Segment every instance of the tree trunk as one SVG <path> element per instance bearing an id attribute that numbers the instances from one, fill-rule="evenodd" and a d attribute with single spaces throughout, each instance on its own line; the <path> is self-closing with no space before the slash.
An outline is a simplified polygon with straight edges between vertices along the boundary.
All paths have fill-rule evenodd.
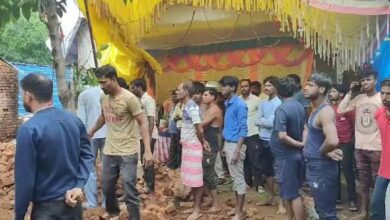
<path id="1" fill-rule="evenodd" d="M 60 34 L 60 26 L 57 15 L 56 10 L 56 0 L 45 0 L 46 2 L 45 7 L 42 12 L 46 14 L 46 16 L 40 16 L 46 18 L 44 22 L 47 26 L 51 43 L 53 60 L 54 69 L 56 74 L 57 82 L 58 93 L 60 101 L 65 109 L 67 109 L 71 111 L 75 111 L 75 104 L 73 98 L 73 89 L 70 89 L 67 84 L 65 74 L 65 60 L 63 54 L 61 43 Z"/>

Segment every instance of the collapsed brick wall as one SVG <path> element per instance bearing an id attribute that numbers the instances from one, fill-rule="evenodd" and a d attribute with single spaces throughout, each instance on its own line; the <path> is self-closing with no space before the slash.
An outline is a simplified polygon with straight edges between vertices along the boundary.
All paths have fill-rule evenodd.
<path id="1" fill-rule="evenodd" d="M 181 184 L 179 171 L 171 171 L 165 167 L 160 166 L 156 168 L 156 196 L 155 200 L 145 202 L 148 196 L 144 194 L 140 196 L 144 202 L 141 203 L 142 213 L 142 219 L 149 219 L 154 220 L 159 219 L 164 220 L 169 219 L 169 215 L 177 214 L 176 209 L 172 202 L 172 198 L 184 199 L 189 197 L 190 190 Z M 14 140 L 7 143 L 0 143 L 0 219 L 13 219 L 15 192 L 14 165 L 15 159 L 16 141 Z M 104 209 L 91 209 L 84 212 L 84 219 L 89 220 L 101 219 L 104 213 Z M 117 187 L 117 191 L 118 197 L 124 193 L 122 185 L 122 181 L 119 181 Z M 122 204 L 121 211 L 121 219 L 127 219 L 127 213 Z M 141 189 L 144 185 L 144 181 L 142 177 L 138 182 L 138 188 Z M 192 203 L 181 205 L 180 203 L 180 207 L 186 205 L 188 209 L 191 207 Z M 97 169 L 99 174 L 101 169 L 101 165 L 99 162 Z M 99 177 L 99 183 L 101 183 L 100 174 Z M 31 205 L 29 210 L 31 212 Z"/>
<path id="2" fill-rule="evenodd" d="M 0 205 L 0 209 L 12 211 L 14 207 L 14 192 L 15 194 L 14 185 L 14 163 L 15 159 L 14 158 L 16 146 L 15 140 L 7 143 L 0 143 L 0 198 L 1 196 Z"/>
<path id="3" fill-rule="evenodd" d="M 7 142 L 15 138 L 17 128 L 19 124 L 18 115 L 18 74 L 16 70 L 8 64 L 0 59 L 0 142 Z"/>

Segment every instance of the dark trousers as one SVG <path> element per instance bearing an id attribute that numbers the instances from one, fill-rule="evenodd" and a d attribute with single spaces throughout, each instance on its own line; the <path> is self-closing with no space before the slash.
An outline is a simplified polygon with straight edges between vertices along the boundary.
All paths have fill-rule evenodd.
<path id="1" fill-rule="evenodd" d="M 169 154 L 169 158 L 167 164 L 167 166 L 171 169 L 176 169 L 180 167 L 181 163 L 181 157 L 182 147 L 180 143 L 180 133 L 171 133 L 171 141 Z"/>
<path id="2" fill-rule="evenodd" d="M 106 211 L 111 215 L 118 215 L 120 212 L 119 206 L 116 194 L 116 186 L 120 173 L 122 177 L 125 194 L 125 203 L 126 203 L 129 215 L 129 220 L 140 220 L 139 195 L 136 185 L 137 179 L 137 173 L 138 153 L 133 155 L 123 156 L 103 155 L 103 192 L 106 197 Z"/>
<path id="3" fill-rule="evenodd" d="M 354 151 L 354 143 L 350 142 L 352 143 L 340 143 L 340 148 L 342 149 L 343 153 L 343 160 L 338 163 L 339 165 L 339 178 L 338 185 L 337 200 L 341 200 L 341 170 L 346 180 L 347 186 L 348 201 L 356 201 L 356 191 L 355 176 L 355 172 Z"/>
<path id="4" fill-rule="evenodd" d="M 203 152 L 203 158 L 202 162 L 203 172 L 203 176 L 204 186 L 209 189 L 212 190 L 216 190 L 217 188 L 218 182 L 218 178 L 215 169 L 215 164 L 217 155 L 220 148 L 219 135 L 219 128 L 211 127 L 209 127 L 204 130 L 204 136 L 206 141 L 210 144 L 211 152 Z"/>
<path id="5" fill-rule="evenodd" d="M 144 179 L 147 186 L 147 189 L 149 193 L 154 193 L 155 189 L 155 167 L 153 166 L 145 167 L 145 166 L 143 167 L 144 171 Z M 142 140 L 141 141 L 141 160 L 143 160 L 143 157 L 145 150 L 144 144 Z M 156 139 L 152 139 L 151 144 L 151 149 L 153 155 L 154 150 L 154 146 L 156 142 Z"/>
<path id="6" fill-rule="evenodd" d="M 372 196 L 371 202 L 371 206 L 370 219 L 373 220 L 384 220 L 385 218 L 385 211 L 386 213 L 385 205 L 386 191 L 389 184 L 390 180 L 378 175 L 375 184 L 374 190 Z"/>
<path id="7" fill-rule="evenodd" d="M 260 143 L 260 138 L 258 134 L 245 138 L 245 143 L 247 147 L 246 150 L 246 154 L 244 162 L 244 176 L 246 184 L 250 186 L 254 186 L 257 188 L 262 182 L 262 169 L 260 161 L 260 152 L 261 148 Z"/>
<path id="8" fill-rule="evenodd" d="M 80 201 L 74 208 L 67 205 L 64 198 L 59 199 L 61 200 L 54 200 L 37 203 L 34 203 L 33 206 L 31 216 L 31 220 L 71 220 L 69 219 L 76 220 L 81 220 L 83 219 L 82 212 L 82 207 Z"/>
<path id="9" fill-rule="evenodd" d="M 336 208 L 336 196 L 338 176 L 338 167 L 337 162 L 329 160 L 312 159 L 308 159 L 306 162 L 306 178 L 311 188 L 311 192 L 313 196 L 315 204 L 315 209 L 319 216 L 319 220 L 338 220 Z"/>

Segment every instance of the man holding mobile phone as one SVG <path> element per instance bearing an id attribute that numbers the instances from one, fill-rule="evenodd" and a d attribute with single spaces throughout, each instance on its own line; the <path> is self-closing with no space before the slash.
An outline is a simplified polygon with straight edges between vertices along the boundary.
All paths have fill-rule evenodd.
<path id="1" fill-rule="evenodd" d="M 365 219 L 368 214 L 368 206 L 370 202 L 369 196 L 370 188 L 373 187 L 376 179 L 379 167 L 382 148 L 380 133 L 375 117 L 375 113 L 382 105 L 380 93 L 376 92 L 375 87 L 377 80 L 377 73 L 371 70 L 364 70 L 360 78 L 360 82 L 352 82 L 350 90 L 341 102 L 337 110 L 340 114 L 349 112 L 355 110 L 355 155 L 357 171 L 357 176 L 361 186 L 360 188 L 361 198 L 360 206 L 361 212 L 359 216 L 360 218 Z"/>

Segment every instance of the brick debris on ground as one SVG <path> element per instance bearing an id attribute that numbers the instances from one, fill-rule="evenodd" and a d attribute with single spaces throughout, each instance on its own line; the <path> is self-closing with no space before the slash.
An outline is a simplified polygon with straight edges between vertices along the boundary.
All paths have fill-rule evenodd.
<path id="1" fill-rule="evenodd" d="M 14 193 L 15 195 L 14 186 L 14 157 L 16 144 L 15 140 L 7 143 L 0 143 L 0 198 L 1 196 L 0 203 L 0 215 L 2 219 L 13 219 L 14 199 Z"/>
<path id="2" fill-rule="evenodd" d="M 148 197 L 145 195 L 141 195 L 141 215 L 143 220 L 162 220 L 185 219 L 189 216 L 181 212 L 192 207 L 189 189 L 182 185 L 180 179 L 180 170 L 172 171 L 161 165 L 156 165 L 156 192 L 154 197 Z M 1 219 L 8 220 L 13 219 L 14 199 L 14 168 L 15 140 L 7 143 L 0 143 L 0 213 Z M 270 220 L 280 220 L 285 218 L 276 214 L 277 208 L 269 206 L 258 207 L 254 204 L 261 200 L 265 200 L 264 194 L 261 195 L 250 189 L 247 194 L 245 207 L 244 208 L 247 215 L 247 219 Z M 234 206 L 234 195 L 231 189 L 232 185 L 223 185 L 218 187 L 218 199 L 221 212 L 211 214 L 204 212 L 201 220 L 211 219 L 212 220 L 226 220 L 232 218 L 226 215 Z M 105 210 L 102 208 L 97 208 L 84 211 L 84 219 L 89 220 L 101 220 Z M 308 219 L 315 219 L 307 207 L 314 207 L 313 199 L 304 192 L 304 201 Z M 347 211 L 347 206 L 340 210 L 340 219 L 347 219 L 355 215 Z M 127 215 L 126 206 L 121 202 L 121 207 L 120 220 L 127 220 Z M 121 180 L 119 180 L 117 190 L 118 197 L 124 193 L 121 184 Z M 139 189 L 144 187 L 143 178 L 139 178 L 138 185 Z M 97 165 L 98 174 L 101 173 L 101 164 Z M 207 211 L 209 207 L 202 207 L 202 211 Z M 101 199 L 101 191 L 98 198 Z M 100 175 L 98 176 L 100 181 Z"/>

